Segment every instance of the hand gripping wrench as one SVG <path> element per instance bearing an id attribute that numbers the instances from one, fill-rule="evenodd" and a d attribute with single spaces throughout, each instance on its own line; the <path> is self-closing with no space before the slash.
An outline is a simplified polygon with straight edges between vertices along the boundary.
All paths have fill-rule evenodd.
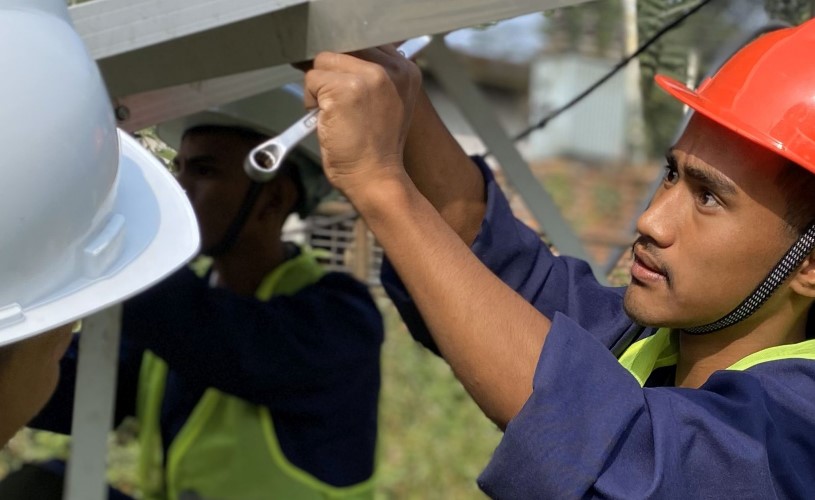
<path id="1" fill-rule="evenodd" d="M 250 151 L 244 163 L 244 170 L 251 179 L 258 182 L 268 182 L 274 178 L 288 153 L 317 128 L 319 109 L 315 109 L 305 115 L 279 135 L 259 145 Z M 397 49 L 403 56 L 409 59 L 416 55 L 431 41 L 432 37 L 428 35 L 408 40 L 400 45 Z"/>

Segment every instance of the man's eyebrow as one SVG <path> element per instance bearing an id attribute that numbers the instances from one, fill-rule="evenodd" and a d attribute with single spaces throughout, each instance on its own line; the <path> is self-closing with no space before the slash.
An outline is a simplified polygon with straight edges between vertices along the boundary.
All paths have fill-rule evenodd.
<path id="1" fill-rule="evenodd" d="M 728 195 L 735 195 L 738 191 L 734 183 L 726 177 L 713 169 L 706 166 L 695 165 L 691 162 L 686 161 L 683 164 L 682 172 L 688 177 L 703 185 L 710 187 L 715 192 Z M 666 159 L 671 166 L 677 166 L 678 163 L 672 149 L 666 154 Z"/>
<path id="2" fill-rule="evenodd" d="M 677 163 L 676 157 L 675 157 L 673 148 L 671 148 L 666 151 L 665 156 L 666 161 L 670 167 L 676 167 Z"/>
<path id="3" fill-rule="evenodd" d="M 212 162 L 216 161 L 216 157 L 213 155 L 207 154 L 198 155 L 192 156 L 185 158 L 186 163 L 208 162 Z M 179 158 L 177 155 L 175 159 Z"/>

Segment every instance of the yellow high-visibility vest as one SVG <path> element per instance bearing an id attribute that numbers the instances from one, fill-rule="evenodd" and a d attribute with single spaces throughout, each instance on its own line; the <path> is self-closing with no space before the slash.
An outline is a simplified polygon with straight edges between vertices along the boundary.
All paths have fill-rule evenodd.
<path id="1" fill-rule="evenodd" d="M 276 436 L 272 419 L 266 407 L 255 405 L 209 387 L 169 447 L 166 459 L 163 451 L 159 421 L 168 368 L 165 362 L 150 352 L 145 352 L 140 374 L 137 413 L 140 424 L 139 439 L 141 446 L 139 473 L 144 500 L 183 500 L 189 498 L 212 500 L 263 500 L 274 499 L 297 500 L 369 500 L 373 498 L 373 479 L 346 487 L 335 487 L 322 482 L 289 462 L 283 454 Z M 268 300 L 275 295 L 289 295 L 319 280 L 325 272 L 317 262 L 313 251 L 303 250 L 300 255 L 285 262 L 266 277 L 256 292 L 258 300 Z"/>
<path id="2" fill-rule="evenodd" d="M 678 359 L 678 338 L 676 333 L 667 328 L 661 328 L 653 335 L 640 340 L 631 345 L 619 358 L 619 362 L 638 380 L 639 384 L 643 386 L 653 371 L 658 368 L 675 365 Z M 815 340 L 808 340 L 798 343 L 771 347 L 746 356 L 726 369 L 740 371 L 761 363 L 778 360 L 795 358 L 815 360 Z"/>

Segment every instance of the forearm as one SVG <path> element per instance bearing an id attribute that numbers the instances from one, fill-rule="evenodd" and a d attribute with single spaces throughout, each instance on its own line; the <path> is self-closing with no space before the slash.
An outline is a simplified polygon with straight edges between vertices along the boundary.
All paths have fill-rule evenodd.
<path id="1" fill-rule="evenodd" d="M 378 183 L 378 188 L 369 195 L 351 198 L 383 246 L 421 312 L 441 352 L 465 387 L 486 414 L 502 427 L 518 412 L 531 393 L 534 371 L 550 322 L 482 265 L 464 243 L 405 176 L 397 177 Z"/>
<path id="2" fill-rule="evenodd" d="M 477 235 L 486 209 L 483 177 L 471 160 L 445 126 L 426 94 L 422 91 L 418 96 L 404 150 L 405 168 L 417 188 L 428 201 L 433 205 L 447 223 L 466 244 L 470 245 Z"/>
<path id="3" fill-rule="evenodd" d="M 126 303 L 123 318 L 124 331 L 167 362 L 170 368 L 192 383 L 217 389 L 245 400 L 274 409 L 286 410 L 292 403 L 291 393 L 316 393 L 334 384 L 338 373 L 349 373 L 358 366 L 373 366 L 378 358 L 381 339 L 381 318 L 365 287 L 340 274 L 332 274 L 290 296 L 276 296 L 267 301 L 245 298 L 224 289 L 212 289 L 186 269 Z"/>

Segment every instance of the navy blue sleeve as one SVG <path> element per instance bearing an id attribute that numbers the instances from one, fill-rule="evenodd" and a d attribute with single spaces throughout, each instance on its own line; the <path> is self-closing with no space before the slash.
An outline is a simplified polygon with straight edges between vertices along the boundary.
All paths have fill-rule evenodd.
<path id="1" fill-rule="evenodd" d="M 815 482 L 812 478 L 813 463 L 815 400 L 801 396 L 815 391 L 815 361 L 795 360 L 764 363 L 745 371 L 716 371 L 699 390 L 669 387 L 643 388 L 594 336 L 563 315 L 557 315 L 544 345 L 535 376 L 532 396 L 518 415 L 509 424 L 502 441 L 478 483 L 492 498 L 815 498 Z"/>
<path id="2" fill-rule="evenodd" d="M 29 427 L 70 435 L 72 423 L 73 404 L 76 382 L 78 359 L 78 345 L 79 335 L 75 335 L 68 349 L 60 362 L 60 377 L 56 390 L 43 410 L 29 423 Z M 141 360 L 143 353 L 134 342 L 123 334 L 120 343 L 120 354 L 117 375 L 114 426 L 118 425 L 125 417 L 135 415 L 135 406 Z"/>
<path id="3" fill-rule="evenodd" d="M 182 269 L 163 282 L 127 302 L 123 312 L 123 330 L 166 361 L 170 368 L 192 384 L 215 388 L 253 403 L 266 406 L 273 412 L 291 410 L 290 406 L 303 407 L 303 394 L 323 395 L 326 388 L 340 386 L 354 374 L 364 377 L 360 370 L 378 370 L 380 349 L 383 333 L 381 316 L 365 285 L 344 274 L 330 273 L 292 296 L 279 296 L 266 301 L 239 296 L 227 290 L 210 287 L 190 270 Z"/>
<path id="4" fill-rule="evenodd" d="M 560 311 L 597 336 L 609 349 L 630 333 L 634 334 L 640 329 L 624 316 L 617 313 L 622 309 L 623 288 L 611 288 L 601 285 L 595 278 L 588 264 L 578 259 L 554 256 L 537 234 L 515 217 L 497 182 L 483 160 L 474 159 L 484 175 L 487 205 L 485 216 L 478 235 L 472 246 L 473 253 L 499 278 L 550 319 Z M 382 270 L 382 282 L 415 339 L 437 353 L 437 349 L 418 310 L 412 301 L 391 264 L 385 259 Z"/>

